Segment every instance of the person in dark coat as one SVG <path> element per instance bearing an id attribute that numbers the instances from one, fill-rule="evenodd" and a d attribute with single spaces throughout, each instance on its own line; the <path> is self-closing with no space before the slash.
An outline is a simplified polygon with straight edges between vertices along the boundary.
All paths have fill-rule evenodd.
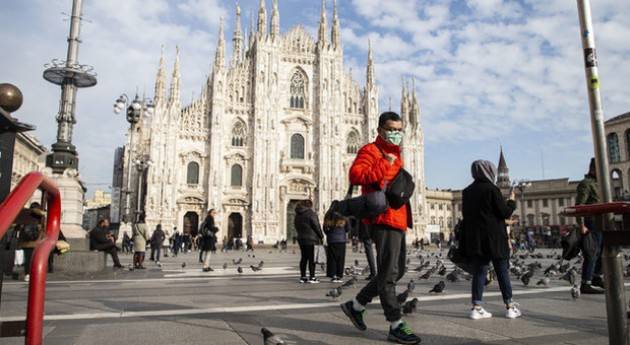
<path id="1" fill-rule="evenodd" d="M 159 266 L 160 260 L 160 256 L 163 243 L 165 239 L 165 234 L 162 229 L 162 225 L 158 224 L 151 237 L 150 241 L 151 249 L 151 253 L 150 260 L 156 262 Z"/>
<path id="2" fill-rule="evenodd" d="M 497 276 L 504 303 L 507 309 L 505 317 L 513 319 L 521 316 L 521 312 L 512 301 L 512 290 L 508 270 L 510 250 L 505 220 L 510 218 L 516 207 L 514 191 L 512 191 L 508 201 L 504 199 L 499 188 L 495 184 L 497 170 L 493 163 L 483 160 L 474 161 L 470 170 L 475 181 L 462 192 L 463 225 L 463 246 L 466 256 L 470 258 L 473 265 L 472 296 L 473 307 L 470 314 L 471 319 L 489 318 L 493 315 L 482 308 L 482 300 L 488 267 L 491 261 Z"/>
<path id="3" fill-rule="evenodd" d="M 584 294 L 605 294 L 601 257 L 603 249 L 603 235 L 600 226 L 594 217 L 578 217 L 577 222 L 583 236 L 590 235 L 595 242 L 597 250 L 595 253 L 589 253 L 583 249 L 584 259 L 583 263 L 580 290 Z M 582 181 L 578 184 L 575 205 L 581 205 L 595 204 L 600 202 L 598 191 L 596 167 L 594 157 L 590 162 L 589 170 Z"/>
<path id="4" fill-rule="evenodd" d="M 17 248 L 23 250 L 24 256 L 24 265 L 25 281 L 29 281 L 32 257 L 34 250 L 45 238 L 44 222 L 45 212 L 37 202 L 33 202 L 29 207 L 22 210 L 15 221 L 18 234 L 18 239 Z"/>
<path id="5" fill-rule="evenodd" d="M 301 252 L 300 267 L 301 278 L 299 283 L 318 283 L 315 273 L 315 262 L 314 251 L 315 245 L 322 245 L 324 237 L 318 217 L 312 208 L 313 204 L 311 200 L 305 200 L 298 203 L 296 207 L 296 215 L 294 221 L 295 228 L 298 234 L 297 239 Z M 309 278 L 306 277 L 306 268 L 308 264 Z"/>
<path id="6" fill-rule="evenodd" d="M 200 250 L 204 253 L 203 268 L 202 270 L 205 272 L 214 271 L 210 266 L 210 262 L 211 252 L 216 252 L 216 244 L 217 240 L 216 233 L 219 231 L 215 224 L 216 210 L 212 208 L 207 214 L 206 218 L 202 224 L 200 231 L 200 235 L 202 236 L 201 246 Z"/>
<path id="7" fill-rule="evenodd" d="M 347 218 L 340 215 L 338 215 L 324 225 L 324 231 L 326 235 L 327 244 L 329 248 L 330 252 L 329 260 L 327 260 L 327 265 L 332 268 L 329 269 L 333 275 L 331 279 L 332 283 L 338 283 L 343 282 L 342 280 L 344 272 L 346 245 L 347 239 L 347 234 L 350 230 L 350 223 Z"/>
<path id="8" fill-rule="evenodd" d="M 90 231 L 90 246 L 91 250 L 96 250 L 104 252 L 110 254 L 112 258 L 114 264 L 113 268 L 122 268 L 118 256 L 118 250 L 115 243 L 115 239 L 113 235 L 109 229 L 109 223 L 108 219 L 104 218 L 99 220 L 96 227 Z"/>

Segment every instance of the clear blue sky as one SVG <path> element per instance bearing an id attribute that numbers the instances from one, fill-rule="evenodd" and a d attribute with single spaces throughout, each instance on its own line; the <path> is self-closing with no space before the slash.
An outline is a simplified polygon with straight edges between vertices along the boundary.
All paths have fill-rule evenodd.
<path id="1" fill-rule="evenodd" d="M 389 98 L 398 110 L 402 76 L 415 77 L 426 140 L 426 175 L 428 187 L 463 188 L 469 181 L 468 167 L 471 161 L 482 158 L 498 161 L 499 145 L 503 146 L 512 177 L 536 179 L 545 178 L 568 177 L 575 179 L 582 177 L 592 151 L 576 1 L 558 0 L 474 0 L 440 1 L 388 0 L 338 0 L 346 65 L 363 84 L 368 38 L 373 42 L 382 109 L 388 108 Z M 220 16 L 225 16 L 228 43 L 233 29 L 234 2 L 213 0 L 86 0 L 84 14 L 89 21 L 83 24 L 80 63 L 94 65 L 100 83 L 96 87 L 79 91 L 75 143 L 80 153 L 81 175 L 91 190 L 110 186 L 114 148 L 124 142 L 126 120 L 112 113 L 112 102 L 123 92 L 133 94 L 137 87 L 151 95 L 161 44 L 165 44 L 168 63 L 171 69 L 176 43 L 181 46 L 182 82 L 184 104 L 200 91 L 213 59 Z M 37 125 L 36 134 L 47 148 L 53 142 L 56 130 L 54 118 L 58 110 L 59 89 L 41 79 L 44 64 L 52 59 L 65 57 L 68 24 L 61 12 L 70 12 L 71 0 L 27 0 L 6 2 L 0 14 L 0 41 L 11 50 L 0 65 L 0 82 L 13 82 L 25 93 L 25 104 L 15 116 Z M 629 111 L 630 51 L 630 2 L 614 0 L 595 0 L 593 4 L 595 35 L 599 52 L 601 83 L 606 119 Z M 321 2 L 317 0 L 279 0 L 281 25 L 283 32 L 300 23 L 313 34 L 318 24 Z M 257 12 L 258 0 L 242 0 L 243 25 L 246 29 L 249 14 Z M 332 18 L 332 0 L 327 0 L 328 18 Z M 270 14 L 272 0 L 267 0 L 267 9 Z"/>

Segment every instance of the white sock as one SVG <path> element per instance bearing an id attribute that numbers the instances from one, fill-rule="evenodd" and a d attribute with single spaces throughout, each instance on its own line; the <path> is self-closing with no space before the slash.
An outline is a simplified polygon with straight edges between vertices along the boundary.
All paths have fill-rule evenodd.
<path id="1" fill-rule="evenodd" d="M 399 320 L 391 322 L 390 327 L 392 328 L 390 329 L 395 329 L 399 327 L 403 322 L 402 318 L 401 320 L 400 318 Z"/>
<path id="2" fill-rule="evenodd" d="M 356 297 L 352 299 L 353 305 L 353 309 L 356 311 L 360 312 L 364 310 L 365 308 L 365 306 L 364 306 L 357 301 Z"/>

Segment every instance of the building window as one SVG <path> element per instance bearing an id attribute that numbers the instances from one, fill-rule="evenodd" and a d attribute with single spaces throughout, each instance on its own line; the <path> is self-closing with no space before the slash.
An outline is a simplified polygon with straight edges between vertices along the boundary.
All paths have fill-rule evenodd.
<path id="1" fill-rule="evenodd" d="M 443 210 L 443 206 L 444 205 L 440 204 L 439 203 L 438 208 L 440 211 Z"/>
<path id="2" fill-rule="evenodd" d="M 242 168 L 240 165 L 236 164 L 231 167 L 231 186 L 236 187 L 241 187 L 242 185 Z"/>
<path id="3" fill-rule="evenodd" d="M 187 184 L 192 185 L 197 185 L 199 182 L 199 164 L 195 162 L 190 162 L 187 167 Z"/>
<path id="4" fill-rule="evenodd" d="M 548 214 L 542 214 L 542 218 L 543 226 L 549 226 L 550 224 L 550 215 Z"/>
<path id="5" fill-rule="evenodd" d="M 232 146 L 239 147 L 240 147 L 244 146 L 246 135 L 246 129 L 245 124 L 241 121 L 237 121 L 234 125 L 233 129 L 232 130 Z"/>
<path id="6" fill-rule="evenodd" d="M 544 207 L 548 207 L 548 199 L 544 199 L 542 200 L 543 206 Z"/>
<path id="7" fill-rule="evenodd" d="M 291 78 L 290 87 L 290 108 L 303 109 L 305 108 L 306 90 L 306 78 L 304 74 L 300 70 L 296 70 Z"/>
<path id="8" fill-rule="evenodd" d="M 566 225 L 566 222 L 565 217 L 561 217 L 563 216 L 559 217 L 559 218 L 560 225 L 564 225 L 562 226 Z"/>
<path id="9" fill-rule="evenodd" d="M 535 224 L 535 215 L 531 214 L 528 214 L 527 217 L 527 222 L 529 226 L 534 226 Z"/>
<path id="10" fill-rule="evenodd" d="M 607 137 L 608 151 L 609 155 L 609 159 L 611 163 L 616 163 L 620 162 L 620 153 L 619 148 L 618 137 L 616 133 L 610 133 Z"/>
<path id="11" fill-rule="evenodd" d="M 564 200 L 565 202 L 564 198 L 559 198 L 558 200 L 558 204 L 560 207 L 564 207 Z"/>
<path id="12" fill-rule="evenodd" d="M 305 149 L 304 138 L 302 135 L 298 134 L 294 134 L 291 138 L 290 157 L 292 159 L 304 159 L 305 157 Z"/>
<path id="13" fill-rule="evenodd" d="M 431 210 L 434 210 L 435 208 L 435 206 L 432 202 L 430 205 Z"/>
<path id="14" fill-rule="evenodd" d="M 433 216 L 431 218 L 431 223 L 429 224 L 435 224 L 436 220 L 436 218 L 437 217 Z"/>
<path id="15" fill-rule="evenodd" d="M 353 130 L 348 134 L 347 141 L 347 153 L 350 154 L 355 154 L 358 152 L 360 144 L 359 134 L 355 131 Z"/>
<path id="16" fill-rule="evenodd" d="M 532 208 L 533 207 L 533 203 L 532 200 L 527 200 L 527 206 L 528 208 Z"/>
<path id="17" fill-rule="evenodd" d="M 617 169 L 611 171 L 611 180 L 613 196 L 615 200 L 619 200 L 623 198 L 623 183 L 622 178 L 621 171 Z"/>

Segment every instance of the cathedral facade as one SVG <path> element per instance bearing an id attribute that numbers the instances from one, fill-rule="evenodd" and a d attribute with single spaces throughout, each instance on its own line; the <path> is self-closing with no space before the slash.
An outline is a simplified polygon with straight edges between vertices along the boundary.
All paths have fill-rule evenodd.
<path id="1" fill-rule="evenodd" d="M 135 140 L 133 146 L 136 154 L 153 163 L 145 172 L 141 198 L 149 228 L 161 223 L 164 228 L 195 232 L 210 208 L 218 211 L 219 240 L 251 236 L 257 242 L 271 243 L 294 237 L 293 221 L 295 204 L 300 200 L 311 199 L 321 217 L 332 200 L 343 198 L 348 188 L 348 171 L 360 146 L 376 139 L 379 110 L 379 99 L 371 47 L 367 57 L 365 85 L 359 85 L 344 68 L 340 21 L 335 7 L 330 24 L 323 4 L 317 39 L 312 38 L 301 25 L 281 34 L 277 0 L 273 2 L 269 22 L 265 1 L 261 0 L 255 27 L 251 24 L 246 38 L 241 29 L 240 8 L 236 8 L 236 22 L 232 40 L 233 51 L 230 59 L 226 59 L 226 44 L 222 22 L 211 73 L 202 88 L 201 96 L 183 107 L 180 100 L 179 50 L 176 57 L 168 92 L 164 56 L 161 57 L 155 85 L 154 114 L 133 128 Z M 420 235 L 424 229 L 424 144 L 418 101 L 412 87 L 403 82 L 401 108 L 405 129 L 403 152 L 406 167 L 417 179 L 417 187 L 413 202 L 414 229 L 409 239 Z"/>

